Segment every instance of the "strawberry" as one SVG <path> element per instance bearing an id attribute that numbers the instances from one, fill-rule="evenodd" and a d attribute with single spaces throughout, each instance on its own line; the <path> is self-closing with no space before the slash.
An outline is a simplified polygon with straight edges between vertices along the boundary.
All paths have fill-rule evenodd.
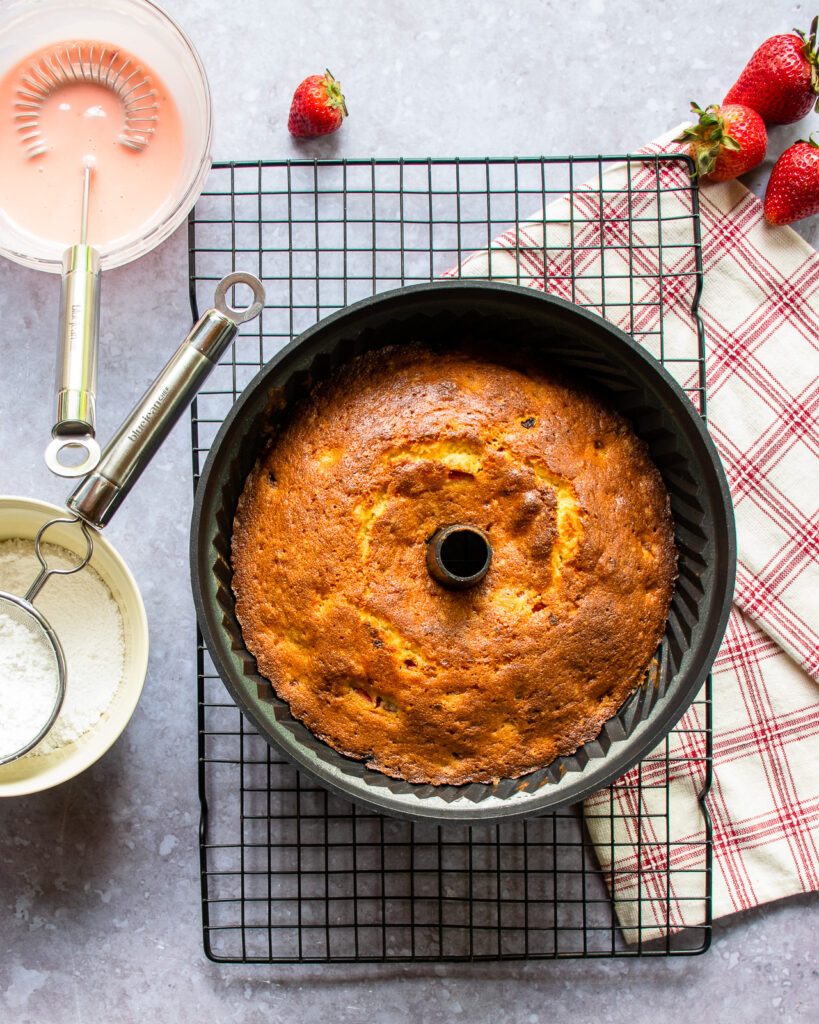
<path id="1" fill-rule="evenodd" d="M 774 225 L 786 224 L 819 213 L 819 144 L 811 136 L 809 140 L 800 140 L 784 151 L 775 164 L 768 183 L 764 201 L 764 214 L 767 221 Z"/>
<path id="2" fill-rule="evenodd" d="M 757 111 L 767 124 L 790 124 L 803 118 L 815 104 L 819 111 L 819 59 L 816 48 L 816 39 L 819 16 L 812 20 L 809 37 L 799 30 L 769 38 L 757 49 L 724 100 L 724 104 L 742 103 Z"/>
<path id="3" fill-rule="evenodd" d="M 689 143 L 689 152 L 696 164 L 694 175 L 713 181 L 726 181 L 748 172 L 764 159 L 767 143 L 767 134 L 763 120 L 755 110 L 741 104 L 711 105 L 704 110 L 692 101 L 691 110 L 698 115 L 698 123 L 685 129 L 675 141 Z"/>
<path id="4" fill-rule="evenodd" d="M 324 75 L 313 75 L 302 81 L 295 91 L 291 105 L 288 121 L 288 131 L 297 138 L 312 138 L 332 133 L 340 127 L 343 119 L 348 113 L 340 84 L 327 69 Z"/>

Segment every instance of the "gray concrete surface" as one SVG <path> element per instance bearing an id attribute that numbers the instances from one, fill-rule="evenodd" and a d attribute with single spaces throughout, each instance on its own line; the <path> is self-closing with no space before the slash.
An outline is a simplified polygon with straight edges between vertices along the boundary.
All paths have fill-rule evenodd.
<path id="1" fill-rule="evenodd" d="M 202 956 L 198 895 L 194 620 L 188 585 L 187 546 L 191 494 L 188 423 L 180 424 L 108 532 L 135 572 L 148 608 L 152 637 L 151 666 L 143 698 L 129 729 L 110 753 L 87 774 L 55 792 L 0 805 L 0 1022 L 237 1022 L 493 1021 L 628 1021 L 634 1024 L 683 1019 L 756 1022 L 813 1020 L 818 1000 L 814 900 L 806 895 L 717 923 L 713 951 L 701 958 L 643 962 L 612 961 L 445 967 L 216 967 Z M 801 5 L 758 0 L 708 5 L 638 1 L 347 0 L 345 4 L 292 0 L 164 0 L 201 52 L 214 91 L 216 122 L 215 157 L 497 155 L 630 150 L 684 118 L 689 99 L 718 100 L 756 44 L 771 33 L 807 24 L 813 11 Z M 0 448 L 0 489 L 60 501 L 67 489 L 47 473 L 39 456 L 51 414 L 57 281 L 0 261 Z M 188 323 L 185 235 L 180 231 L 156 252 L 105 277 L 98 433 L 108 437 L 122 411 L 147 384 Z M 338 136 L 307 146 L 290 141 L 285 124 L 292 88 L 304 75 L 329 66 L 345 86 L 352 115 Z M 771 155 L 818 124 L 814 115 L 807 124 L 773 132 Z M 816 241 L 816 219 L 802 230 Z"/>

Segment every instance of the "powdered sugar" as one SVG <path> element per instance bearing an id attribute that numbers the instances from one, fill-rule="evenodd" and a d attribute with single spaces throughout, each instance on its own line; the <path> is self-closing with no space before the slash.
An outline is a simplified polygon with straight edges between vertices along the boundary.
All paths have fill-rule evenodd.
<path id="1" fill-rule="evenodd" d="M 57 632 L 65 656 L 67 683 L 63 707 L 54 726 L 32 754 L 45 754 L 79 738 L 91 728 L 107 710 L 122 679 L 124 664 L 124 641 L 121 613 L 108 587 L 95 570 L 89 566 L 74 575 L 51 577 L 35 600 L 35 604 Z M 32 540 L 14 539 L 0 542 L 0 590 L 23 596 L 39 570 Z M 0 749 L 14 749 L 7 743 L 5 723 L 23 712 L 10 686 L 3 685 L 0 690 Z M 19 656 L 18 640 L 0 631 L 0 675 L 10 670 Z M 46 544 L 45 552 L 49 565 L 62 568 L 74 563 L 72 556 L 62 548 Z M 18 685 L 33 687 L 36 677 L 27 657 L 22 667 L 23 681 Z"/>
<path id="2" fill-rule="evenodd" d="M 0 756 L 11 755 L 29 743 L 45 725 L 52 713 L 57 696 L 58 676 L 57 659 L 38 626 L 29 627 L 25 620 L 6 610 L 7 602 L 0 602 Z"/>

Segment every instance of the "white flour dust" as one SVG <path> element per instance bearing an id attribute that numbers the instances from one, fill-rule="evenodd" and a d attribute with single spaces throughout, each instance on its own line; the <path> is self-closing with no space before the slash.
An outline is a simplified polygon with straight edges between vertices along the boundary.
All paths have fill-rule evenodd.
<path id="1" fill-rule="evenodd" d="M 61 712 L 52 728 L 30 755 L 46 754 L 77 739 L 89 730 L 107 710 L 122 679 L 124 664 L 124 640 L 121 614 L 109 589 L 96 571 L 89 566 L 74 575 L 51 577 L 33 603 L 51 624 L 58 636 L 65 656 L 67 675 L 66 695 Z M 0 753 L 16 749 L 7 731 L 27 726 L 29 739 L 47 719 L 38 703 L 48 691 L 42 680 L 42 665 L 28 635 L 21 637 L 12 627 L 22 628 L 4 615 L 0 620 L 0 745 Z M 32 540 L 14 539 L 0 542 L 0 590 L 23 596 L 40 569 Z M 73 565 L 72 556 L 62 548 L 47 543 L 44 547 L 49 565 L 61 568 Z M 39 653 L 49 658 L 47 649 Z"/>
<path id="2" fill-rule="evenodd" d="M 57 694 L 58 682 L 57 660 L 39 628 L 32 628 L 19 618 L 5 610 L 6 602 L 0 602 L 0 756 L 11 755 L 29 743 L 46 723 L 52 713 Z"/>

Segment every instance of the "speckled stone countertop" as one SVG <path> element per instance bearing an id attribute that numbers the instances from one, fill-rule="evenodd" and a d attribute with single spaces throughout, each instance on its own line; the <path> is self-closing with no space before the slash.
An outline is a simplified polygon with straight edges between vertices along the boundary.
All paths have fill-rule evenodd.
<path id="1" fill-rule="evenodd" d="M 187 420 L 179 425 L 108 532 L 138 578 L 148 611 L 153 648 L 145 693 L 129 728 L 107 756 L 83 776 L 53 792 L 0 804 L 0 1019 L 3 1023 L 167 1021 L 306 1022 L 583 1021 L 742 1020 L 743 1024 L 814 1020 L 819 993 L 813 897 L 786 900 L 715 924 L 713 949 L 703 957 L 479 966 L 255 967 L 213 965 L 202 954 L 198 879 L 194 630 L 187 552 L 191 497 L 189 437 Z M 434 0 L 351 0 L 339 5 L 309 0 L 164 0 L 164 5 L 192 37 L 208 70 L 215 102 L 215 158 L 553 154 L 627 151 L 683 120 L 690 99 L 719 100 L 735 71 L 763 37 L 809 23 L 813 11 L 798 4 L 753 0 L 710 5 L 639 0 Z M 48 474 L 39 455 L 51 417 L 57 281 L 0 260 L 1 491 L 61 501 L 68 489 Z M 105 439 L 189 324 L 185 233 L 180 231 L 154 254 L 105 276 L 98 427 Z M 285 123 L 291 91 L 302 76 L 329 66 L 344 84 L 352 114 L 339 135 L 305 147 L 290 140 Z M 748 182 L 758 188 L 779 150 L 809 129 L 804 125 L 773 131 L 768 164 Z M 801 230 L 816 244 L 816 218 Z"/>

